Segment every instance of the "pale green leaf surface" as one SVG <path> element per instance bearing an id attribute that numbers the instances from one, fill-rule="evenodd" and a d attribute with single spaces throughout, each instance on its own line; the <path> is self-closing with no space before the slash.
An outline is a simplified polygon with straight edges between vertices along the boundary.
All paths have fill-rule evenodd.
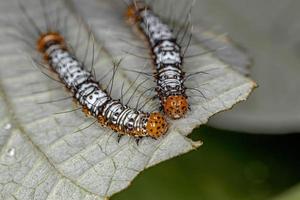
<path id="1" fill-rule="evenodd" d="M 245 100 L 255 85 L 252 81 L 238 74 L 209 54 L 198 59 L 190 68 L 196 71 L 202 66 L 217 68 L 209 77 L 199 80 L 194 80 L 192 84 L 203 84 L 207 91 L 207 98 L 195 102 L 192 106 L 192 110 L 186 118 L 172 123 L 167 135 L 156 141 L 148 138 L 141 141 L 138 147 L 133 138 L 127 137 L 122 138 L 121 142 L 117 144 L 117 134 L 96 124 L 86 129 L 78 131 L 79 127 L 84 127 L 92 122 L 92 119 L 88 118 L 80 111 L 58 114 L 54 113 L 73 110 L 72 99 L 46 104 L 38 104 L 42 102 L 67 97 L 67 93 L 62 86 L 45 76 L 34 66 L 22 51 L 23 47 L 21 42 L 7 35 L 6 31 L 14 31 L 1 22 L 0 71 L 0 128 L 1 147 L 0 162 L 0 190 L 2 199 L 37 199 L 41 200 L 46 199 L 104 199 L 127 187 L 138 174 L 145 169 L 158 163 L 187 152 L 201 146 L 200 140 L 195 142 L 186 137 L 195 127 L 207 122 L 208 118 L 216 113 L 230 108 L 239 101 Z M 114 15 L 114 6 L 107 1 L 103 1 L 101 5 L 93 1 L 81 1 L 80 9 L 87 9 L 92 16 L 87 15 L 85 11 L 79 12 L 87 22 L 92 25 L 97 41 L 104 44 L 99 61 L 95 66 L 96 75 L 100 75 L 112 67 L 112 58 L 126 57 L 120 69 L 116 75 L 116 81 L 112 95 L 117 98 L 123 80 L 127 87 L 136 75 L 123 70 L 123 66 L 138 67 L 138 61 L 133 57 L 128 58 L 119 52 L 123 44 L 117 40 L 111 40 L 107 44 L 107 24 L 112 28 L 116 27 L 120 33 L 127 37 L 130 33 L 130 29 L 126 27 L 119 15 Z M 10 19 L 21 18 L 22 14 L 14 3 L 10 1 L 0 1 L 0 19 Z M 27 0 L 26 4 L 30 13 L 38 23 L 42 23 L 43 19 L 40 14 L 39 0 Z M 68 31 L 73 40 L 79 28 L 78 20 L 70 13 L 68 28 L 75 31 Z M 86 29 L 82 30 L 78 51 L 85 51 L 84 38 L 88 34 Z M 58 3 L 60 8 L 68 9 L 63 5 Z M 135 97 L 131 102 L 134 106 Z M 201 48 L 201 46 L 196 46 L 192 48 Z M 153 84 L 150 80 L 148 84 Z M 141 94 L 140 89 L 137 94 Z M 11 124 L 11 128 L 6 125 Z"/>

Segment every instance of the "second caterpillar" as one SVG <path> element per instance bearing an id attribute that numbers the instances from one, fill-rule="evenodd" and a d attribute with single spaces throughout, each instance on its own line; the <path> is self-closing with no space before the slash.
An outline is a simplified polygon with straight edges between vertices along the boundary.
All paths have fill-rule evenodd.
<path id="1" fill-rule="evenodd" d="M 155 70 L 154 76 L 156 80 L 156 91 L 159 98 L 162 109 L 168 116 L 174 119 L 182 118 L 187 112 L 189 108 L 188 98 L 186 94 L 186 89 L 184 85 L 184 80 L 185 72 L 182 71 L 183 57 L 181 50 L 181 46 L 177 43 L 177 40 L 169 26 L 163 23 L 159 17 L 155 14 L 147 4 L 141 1 L 134 1 L 128 6 L 126 14 L 127 21 L 138 29 L 148 41 L 153 57 L 153 63 Z"/>

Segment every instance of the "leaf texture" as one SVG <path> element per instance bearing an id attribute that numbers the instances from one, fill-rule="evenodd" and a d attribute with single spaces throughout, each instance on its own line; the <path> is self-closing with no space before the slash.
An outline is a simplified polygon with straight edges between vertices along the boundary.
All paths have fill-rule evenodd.
<path id="1" fill-rule="evenodd" d="M 80 110 L 58 114 L 63 111 L 69 111 L 73 109 L 72 98 L 66 100 L 49 103 L 40 103 L 46 101 L 69 97 L 63 86 L 43 75 L 30 61 L 21 50 L 23 46 L 22 42 L 6 34 L 14 30 L 1 23 L 0 70 L 0 146 L 1 150 L 0 159 L 0 199 L 37 199 L 41 200 L 46 199 L 105 199 L 129 186 L 132 180 L 143 170 L 171 158 L 195 149 L 201 145 L 202 141 L 193 141 L 186 137 L 194 128 L 207 122 L 208 118 L 216 113 L 230 108 L 239 101 L 245 100 L 255 86 L 254 82 L 234 71 L 228 66 L 210 54 L 196 58 L 187 68 L 196 71 L 200 69 L 212 70 L 208 77 L 193 80 L 192 85 L 201 85 L 206 92 L 206 99 L 196 99 L 192 106 L 192 110 L 186 118 L 172 122 L 168 134 L 156 141 L 149 138 L 143 139 L 138 146 L 133 138 L 125 137 L 118 144 L 117 134 L 96 124 L 83 128 L 92 123 L 93 119 L 87 118 Z M 58 1 L 52 3 L 63 10 L 71 9 L 68 15 L 68 33 L 76 39 L 77 30 L 81 30 L 82 22 L 72 12 L 82 16 L 83 20 L 90 24 L 96 37 L 95 46 L 101 45 L 100 59 L 94 66 L 98 77 L 111 68 L 113 59 L 124 58 L 116 77 L 116 81 L 111 96 L 118 97 L 123 81 L 125 86 L 129 87 L 137 75 L 126 70 L 126 68 L 137 69 L 142 62 L 135 57 L 124 54 L 124 41 L 109 39 L 109 32 L 117 33 L 132 42 L 139 43 L 132 35 L 130 28 L 123 22 L 121 15 L 115 13 L 115 6 L 111 1 L 77 0 L 75 5 Z M 1 20 L 8 19 L 23 18 L 18 6 L 11 1 L 0 1 L 0 12 Z M 26 5 L 30 13 L 37 22 L 44 21 L 40 13 L 41 9 L 39 0 L 27 0 Z M 87 40 L 81 39 L 90 34 L 84 27 L 79 38 L 78 55 L 84 55 Z M 137 93 L 130 102 L 132 106 L 137 102 L 136 96 L 141 96 L 143 90 L 139 87 Z M 202 44 L 196 44 L 191 48 L 203 50 Z M 158 105 L 154 104 L 146 109 L 152 109 Z M 133 92 L 137 86 L 133 86 L 129 93 Z M 146 83 L 153 84 L 152 79 Z M 146 98 L 142 97 L 144 103 Z"/>

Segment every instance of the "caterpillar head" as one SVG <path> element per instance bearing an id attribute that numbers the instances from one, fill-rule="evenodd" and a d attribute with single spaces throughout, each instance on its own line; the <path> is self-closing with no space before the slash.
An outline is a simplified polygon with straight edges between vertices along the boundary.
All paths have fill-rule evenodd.
<path id="1" fill-rule="evenodd" d="M 147 133 L 148 133 L 150 137 L 154 138 L 158 138 L 166 133 L 168 129 L 168 125 L 165 118 L 162 114 L 158 113 L 151 113 L 148 119 L 147 125 L 146 127 Z"/>
<path id="2" fill-rule="evenodd" d="M 169 96 L 164 102 L 163 108 L 165 113 L 171 118 L 173 119 L 177 119 L 181 118 L 185 115 L 188 110 L 189 105 L 188 104 L 187 98 L 182 95 L 177 95 L 179 96 Z"/>

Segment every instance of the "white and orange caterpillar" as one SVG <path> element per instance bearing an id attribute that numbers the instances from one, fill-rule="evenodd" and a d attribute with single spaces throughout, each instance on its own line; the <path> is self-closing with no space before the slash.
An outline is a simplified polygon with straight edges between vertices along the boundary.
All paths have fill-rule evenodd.
<path id="1" fill-rule="evenodd" d="M 33 20 L 26 11 L 26 9 L 21 5 L 22 10 L 30 23 L 38 32 L 38 38 L 34 38 L 36 49 L 41 54 L 44 61 L 53 72 L 57 74 L 60 80 L 72 95 L 75 101 L 82 106 L 83 112 L 96 118 L 99 123 L 103 126 L 108 127 L 118 133 L 120 137 L 123 135 L 129 135 L 138 139 L 147 136 L 155 139 L 158 138 L 166 133 L 168 129 L 168 125 L 163 115 L 157 112 L 149 113 L 134 109 L 122 104 L 121 100 L 115 100 L 109 96 L 109 93 L 102 89 L 101 85 L 96 80 L 92 73 L 86 69 L 83 63 L 79 61 L 73 53 L 68 49 L 69 45 L 64 37 L 56 27 L 48 27 L 44 30 L 37 26 Z"/>
<path id="2" fill-rule="evenodd" d="M 153 63 L 155 70 L 154 76 L 156 80 L 156 91 L 159 98 L 162 109 L 171 119 L 178 119 L 184 117 L 189 108 L 188 98 L 186 94 L 186 88 L 184 85 L 184 81 L 185 73 L 182 69 L 183 59 L 183 54 L 180 46 L 177 42 L 177 40 L 169 26 L 163 23 L 161 19 L 154 13 L 148 5 L 141 1 L 135 1 L 127 7 L 126 18 L 128 22 L 136 27 L 148 41 L 153 57 Z"/>

